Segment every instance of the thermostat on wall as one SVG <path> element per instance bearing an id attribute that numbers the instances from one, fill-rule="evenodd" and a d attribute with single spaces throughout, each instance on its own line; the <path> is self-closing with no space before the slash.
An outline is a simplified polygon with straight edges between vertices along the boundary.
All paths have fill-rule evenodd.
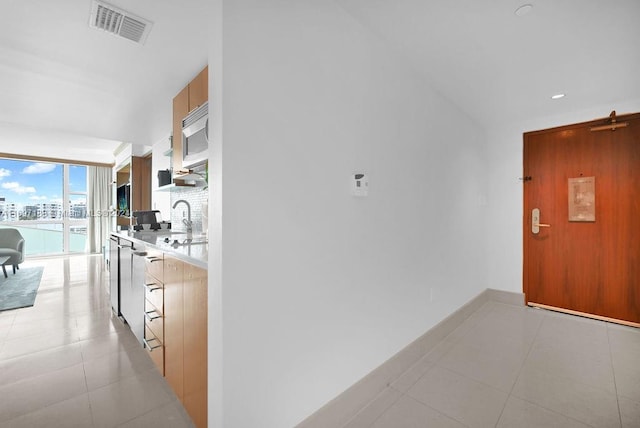
<path id="1" fill-rule="evenodd" d="M 355 173 L 352 177 L 352 195 L 359 197 L 363 197 L 368 195 L 368 176 L 363 173 Z"/>

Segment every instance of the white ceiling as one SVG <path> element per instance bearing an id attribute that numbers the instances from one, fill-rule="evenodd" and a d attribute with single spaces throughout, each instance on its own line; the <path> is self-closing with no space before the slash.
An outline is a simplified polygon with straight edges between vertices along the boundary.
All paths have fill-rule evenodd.
<path id="1" fill-rule="evenodd" d="M 597 106 L 614 108 L 623 101 L 640 100 L 640 84 L 637 76 L 640 69 L 640 0 L 334 0 L 364 25 L 404 55 L 428 81 L 482 126 L 578 111 Z M 61 156 L 104 159 L 122 141 L 148 146 L 170 134 L 172 97 L 207 63 L 208 0 L 113 0 L 109 2 L 155 23 L 144 46 L 88 28 L 91 0 L 2 0 L 0 19 L 0 152 L 32 151 L 45 140 L 51 150 L 62 149 Z M 45 130 L 30 143 L 26 132 L 21 140 L 15 130 L 22 126 L 30 127 L 32 135 Z M 515 9 L 528 1 L 534 9 L 526 16 L 515 16 Z M 553 102 L 549 96 L 563 91 L 568 96 Z"/>
<path id="2" fill-rule="evenodd" d="M 73 158 L 76 151 L 94 147 L 112 152 L 121 141 L 144 145 L 150 145 L 169 135 L 171 128 L 171 100 L 180 89 L 206 65 L 208 52 L 206 0 L 163 1 L 151 0 L 108 0 L 109 3 L 153 22 L 153 27 L 144 46 L 88 27 L 91 0 L 2 0 L 0 17 L 0 152 L 16 152 L 15 127 L 24 125 L 44 131 L 46 136 L 52 131 L 59 137 L 69 134 L 69 138 L 55 138 L 48 145 L 60 144 L 60 156 Z M 31 149 L 39 144 L 36 140 L 25 146 Z"/>
<path id="3" fill-rule="evenodd" d="M 502 123 L 550 116 L 583 110 L 596 106 L 608 106 L 613 110 L 621 101 L 640 100 L 640 0 L 336 0 L 354 17 L 411 59 L 416 69 L 424 74 L 432 84 L 485 128 Z M 515 9 L 528 3 L 534 6 L 531 13 L 516 17 Z M 553 101 L 550 96 L 557 93 L 567 93 L 565 98 Z M 602 111 L 602 117 L 608 116 L 609 111 Z"/>

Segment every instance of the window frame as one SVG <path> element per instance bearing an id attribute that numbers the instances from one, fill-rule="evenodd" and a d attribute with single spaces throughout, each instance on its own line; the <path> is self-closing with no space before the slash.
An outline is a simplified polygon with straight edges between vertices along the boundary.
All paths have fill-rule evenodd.
<path id="1" fill-rule="evenodd" d="M 73 254 L 86 254 L 88 249 L 88 234 L 86 239 L 83 251 L 71 251 L 71 226 L 84 225 L 88 232 L 89 218 L 71 218 L 71 197 L 74 195 L 84 196 L 87 205 L 88 205 L 89 189 L 85 185 L 85 191 L 71 191 L 70 186 L 70 167 L 72 166 L 85 168 L 85 182 L 88 186 L 88 165 L 76 163 L 68 163 L 52 160 L 45 160 L 38 158 L 31 159 L 24 157 L 3 157 L 1 158 L 11 161 L 29 163 L 49 163 L 62 166 L 62 214 L 61 218 L 49 219 L 23 220 L 10 220 L 0 222 L 1 226 L 25 227 L 46 224 L 57 224 L 62 225 L 62 251 L 29 255 L 34 257 L 51 256 Z"/>

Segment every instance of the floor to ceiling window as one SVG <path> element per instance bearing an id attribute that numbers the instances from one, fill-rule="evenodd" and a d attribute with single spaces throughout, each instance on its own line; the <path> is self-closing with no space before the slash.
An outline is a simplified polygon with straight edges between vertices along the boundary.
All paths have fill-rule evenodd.
<path id="1" fill-rule="evenodd" d="M 85 252 L 87 239 L 87 166 L 47 162 L 6 159 L 0 159 L 0 227 L 13 227 L 18 229 L 25 239 L 25 252 L 27 256 Z"/>
<path id="2" fill-rule="evenodd" d="M 67 183 L 68 195 L 65 199 L 68 203 L 68 220 L 65 224 L 65 234 L 69 235 L 68 246 L 64 252 L 86 252 L 87 238 L 87 167 L 76 165 L 65 165 L 69 168 L 64 170 L 68 172 L 68 178 Z"/>

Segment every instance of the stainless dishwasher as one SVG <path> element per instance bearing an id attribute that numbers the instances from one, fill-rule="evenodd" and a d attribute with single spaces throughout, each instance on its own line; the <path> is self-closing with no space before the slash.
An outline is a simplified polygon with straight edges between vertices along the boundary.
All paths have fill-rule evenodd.
<path id="1" fill-rule="evenodd" d="M 145 272 L 145 256 L 147 255 L 145 246 L 138 243 L 134 243 L 132 249 L 132 271 L 130 285 L 128 292 L 128 299 L 127 310 L 128 314 L 124 316 L 132 331 L 140 343 L 144 344 L 144 328 L 145 324 L 144 319 L 144 309 L 145 294 L 144 290 Z"/>
<path id="2" fill-rule="evenodd" d="M 119 242 L 118 237 L 111 235 L 110 238 L 109 257 L 110 299 L 112 310 L 116 316 L 120 316 L 119 273 Z"/>
<path id="3" fill-rule="evenodd" d="M 139 257 L 133 254 L 138 251 L 137 244 L 134 246 L 134 242 L 119 237 L 119 247 L 120 255 L 119 261 L 120 279 L 120 313 L 138 340 L 142 343 L 143 327 L 143 314 L 144 294 L 138 291 L 134 279 L 134 269 L 138 268 L 137 264 Z"/>

